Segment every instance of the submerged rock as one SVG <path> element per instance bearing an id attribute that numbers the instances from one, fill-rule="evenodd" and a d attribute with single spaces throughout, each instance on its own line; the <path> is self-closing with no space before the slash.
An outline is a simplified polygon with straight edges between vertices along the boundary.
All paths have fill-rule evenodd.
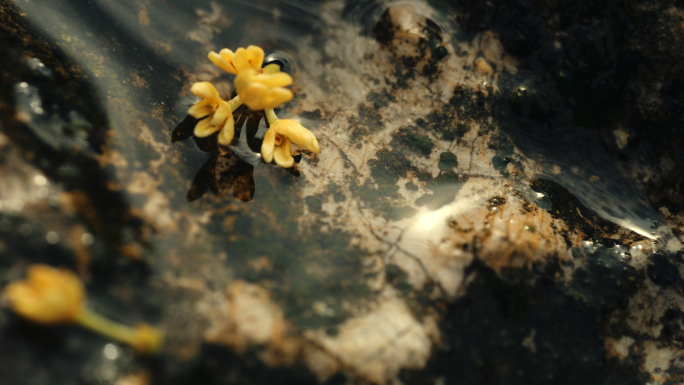
<path id="1" fill-rule="evenodd" d="M 66 0 L 44 5 L 21 2 L 0 5 L 1 68 L 0 119 L 0 286 L 21 278 L 26 265 L 39 262 L 73 268 L 86 283 L 90 308 L 126 323 L 151 322 L 167 332 L 164 352 L 154 360 L 143 359 L 102 338 L 66 327 L 49 329 L 28 324 L 6 309 L 0 316 L 0 376 L 12 383 L 389 383 L 675 383 L 683 380 L 677 356 L 682 347 L 684 299 L 681 295 L 684 215 L 682 183 L 683 53 L 675 43 L 684 40 L 681 5 L 663 0 L 651 4 L 584 2 L 568 13 L 566 3 L 454 2 L 429 1 L 395 4 L 367 1 L 304 3 L 293 1 L 258 7 L 244 2 L 139 4 L 95 0 L 78 11 Z M 294 77 L 294 99 L 277 114 L 300 121 L 317 136 L 322 153 L 317 157 L 295 156 L 296 166 L 287 170 L 263 163 L 258 152 L 267 127 L 262 114 L 243 109 L 234 111 L 236 140 L 228 147 L 219 146 L 215 136 L 190 140 L 196 120 L 186 119 L 192 82 L 211 81 L 224 99 L 233 93 L 232 79 L 207 61 L 206 52 L 258 43 Z"/>

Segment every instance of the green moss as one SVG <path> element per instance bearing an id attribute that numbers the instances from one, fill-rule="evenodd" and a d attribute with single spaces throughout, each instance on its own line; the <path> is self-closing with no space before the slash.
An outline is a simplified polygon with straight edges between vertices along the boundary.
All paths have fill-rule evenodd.
<path id="1" fill-rule="evenodd" d="M 450 172 L 444 172 L 437 177 L 426 183 L 426 188 L 435 191 L 439 188 L 444 187 L 456 187 L 460 188 L 466 179 L 454 173 Z"/>
<path id="2" fill-rule="evenodd" d="M 495 150 L 500 153 L 500 155 L 507 157 L 508 156 L 512 156 L 514 153 L 514 146 L 509 137 L 504 134 L 500 133 L 493 136 L 489 142 L 488 147 Z"/>
<path id="3" fill-rule="evenodd" d="M 315 213 L 321 213 L 322 211 L 322 204 L 321 199 L 315 196 L 309 196 L 304 199 L 306 204 L 308 207 L 310 212 Z"/>
<path id="4" fill-rule="evenodd" d="M 399 178 L 407 176 L 408 172 L 415 171 L 415 168 L 407 157 L 400 151 L 390 151 L 386 149 L 381 149 L 376 154 L 376 159 L 372 159 L 368 163 L 371 169 L 371 174 L 377 183 L 380 184 L 388 183 L 395 184 Z"/>
<path id="5" fill-rule="evenodd" d="M 359 105 L 358 115 L 359 123 L 367 128 L 371 132 L 375 132 L 380 131 L 383 127 L 383 123 L 382 116 L 374 108 L 369 106 L 365 104 Z"/>
<path id="6" fill-rule="evenodd" d="M 408 280 L 408 274 L 401 269 L 398 265 L 393 264 L 389 264 L 385 266 L 386 281 L 399 290 L 403 295 L 407 295 L 411 290 L 411 286 Z"/>
<path id="7" fill-rule="evenodd" d="M 409 191 L 416 191 L 420 188 L 417 185 L 412 182 L 407 182 L 405 185 L 405 189 Z"/>
<path id="8" fill-rule="evenodd" d="M 390 263 L 386 265 L 385 270 L 386 282 L 397 289 L 402 297 L 404 298 L 409 309 L 418 319 L 421 319 L 425 312 L 433 305 L 430 297 L 435 285 L 429 282 L 424 285 L 424 287 L 416 291 L 408 281 L 408 274 L 398 266 Z"/>
<path id="9" fill-rule="evenodd" d="M 415 126 L 409 126 L 400 128 L 393 139 L 390 144 L 399 150 L 400 149 L 405 148 L 428 157 L 432 151 L 434 144 L 431 139 L 427 136 L 419 133 L 420 129 Z"/>
<path id="10" fill-rule="evenodd" d="M 367 180 L 366 182 L 355 190 L 359 198 L 369 203 L 374 203 L 386 198 L 391 197 L 398 191 L 399 187 L 395 185 L 387 183 L 383 183 L 378 185 L 380 187 L 375 187 L 371 181 Z"/>
<path id="11" fill-rule="evenodd" d="M 444 46 L 440 46 L 433 50 L 432 52 L 432 56 L 433 60 L 438 61 L 439 61 L 443 59 L 447 56 L 448 56 L 448 52 L 446 48 Z"/>
<path id="12" fill-rule="evenodd" d="M 431 174 L 426 172 L 422 172 L 417 175 L 419 181 L 423 182 L 427 182 L 433 179 Z"/>
<path id="13" fill-rule="evenodd" d="M 352 143 L 358 142 L 363 138 L 368 136 L 370 132 L 365 126 L 361 126 L 358 120 L 358 118 L 354 117 L 350 117 L 348 121 L 349 121 L 349 125 L 351 129 L 350 139 Z M 361 142 L 356 145 L 361 146 Z"/>
<path id="14" fill-rule="evenodd" d="M 459 87 L 454 90 L 454 94 L 448 103 L 433 111 L 421 119 L 417 119 L 418 126 L 426 130 L 432 131 L 441 136 L 442 139 L 450 141 L 459 140 L 471 129 L 470 121 L 479 122 L 481 126 L 486 126 L 486 119 L 484 119 L 488 114 L 488 107 L 486 106 L 484 97 L 479 93 L 475 93 L 468 89 L 463 87 Z"/>
<path id="15" fill-rule="evenodd" d="M 383 204 L 378 207 L 378 211 L 386 218 L 390 220 L 399 220 L 411 217 L 416 214 L 416 210 L 410 207 L 405 206 L 401 206 L 389 204 Z"/>
<path id="16" fill-rule="evenodd" d="M 399 188 L 396 184 L 382 183 L 376 188 L 371 181 L 367 181 L 363 185 L 359 186 L 355 191 L 359 198 L 367 204 L 378 214 L 390 220 L 398 220 L 415 215 L 416 210 L 412 208 L 398 205 L 392 202 L 397 198 L 396 194 Z"/>
<path id="17" fill-rule="evenodd" d="M 353 143 L 359 141 L 372 133 L 380 131 L 383 127 L 382 116 L 373 107 L 363 104 L 359 106 L 358 116 L 353 116 L 348 119 L 351 132 L 350 138 Z"/>
<path id="18" fill-rule="evenodd" d="M 309 111 L 304 111 L 300 112 L 300 116 L 311 120 L 318 121 L 322 120 L 322 113 L 320 109 L 315 109 L 317 110 Z"/>
<path id="19" fill-rule="evenodd" d="M 390 220 L 397 220 L 415 215 L 415 209 L 400 205 L 395 202 L 398 198 L 397 194 L 399 187 L 397 184 L 400 178 L 407 176 L 409 172 L 416 172 L 415 168 L 405 156 L 399 151 L 391 151 L 384 149 L 376 152 L 376 159 L 373 159 L 368 162 L 371 170 L 371 177 L 364 184 L 357 187 L 352 187 L 352 191 L 364 202 L 378 214 Z"/>
<path id="20" fill-rule="evenodd" d="M 366 99 L 373 104 L 374 108 L 377 109 L 382 108 L 388 106 L 390 102 L 396 102 L 396 98 L 391 94 L 389 92 L 386 88 L 381 92 L 371 92 L 368 94 Z"/>
<path id="21" fill-rule="evenodd" d="M 341 193 L 342 191 L 341 186 L 334 182 L 331 182 L 327 184 L 324 191 L 328 194 L 330 194 Z"/>
<path id="22" fill-rule="evenodd" d="M 453 201 L 460 190 L 464 183 L 465 179 L 453 173 L 444 173 L 426 183 L 426 188 L 432 191 L 423 195 L 414 202 L 418 206 L 425 206 L 431 210 L 435 210 Z"/>
<path id="23" fill-rule="evenodd" d="M 497 170 L 504 176 L 508 175 L 508 172 L 506 170 L 508 163 L 510 163 L 511 159 L 505 156 L 500 154 L 496 154 L 492 159 L 492 166 Z"/>
<path id="24" fill-rule="evenodd" d="M 452 153 L 448 152 L 444 152 L 440 154 L 440 158 L 438 164 L 439 169 L 443 171 L 452 171 L 453 169 L 458 167 L 458 161 L 456 155 Z"/>

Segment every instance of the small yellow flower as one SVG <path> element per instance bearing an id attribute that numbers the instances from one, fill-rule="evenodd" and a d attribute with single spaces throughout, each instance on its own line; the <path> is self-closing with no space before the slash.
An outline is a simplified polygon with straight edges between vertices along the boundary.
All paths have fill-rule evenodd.
<path id="1" fill-rule="evenodd" d="M 261 150 L 262 156 L 265 162 L 269 163 L 274 160 L 280 166 L 284 168 L 292 167 L 294 163 L 294 159 L 290 151 L 291 142 L 311 152 L 318 154 L 320 150 L 318 142 L 313 134 L 299 123 L 290 119 L 280 119 L 273 123 L 265 135 L 262 144 Z"/>
<path id="2" fill-rule="evenodd" d="M 47 324 L 74 322 L 82 311 L 85 294 L 83 284 L 73 272 L 65 269 L 58 269 L 45 265 L 37 264 L 29 266 L 26 280 L 12 283 L 6 287 L 5 292 L 14 311 L 21 316 L 38 323 Z"/>
<path id="3" fill-rule="evenodd" d="M 284 87 L 292 84 L 292 77 L 288 74 L 279 72 L 275 73 L 267 73 L 263 71 L 260 73 L 253 69 L 248 69 L 239 73 L 235 80 L 235 84 L 236 90 L 242 102 L 247 105 L 250 109 L 255 110 L 273 109 L 293 98 L 293 93 Z"/>
<path id="4" fill-rule="evenodd" d="M 247 49 L 240 47 L 234 52 L 228 49 L 222 49 L 218 54 L 212 50 L 208 55 L 208 58 L 216 65 L 225 71 L 232 74 L 237 75 L 247 69 L 251 69 L 257 71 L 261 68 L 264 58 L 264 50 L 257 46 L 251 45 L 246 48 Z"/>
<path id="5" fill-rule="evenodd" d="M 151 326 L 144 324 L 138 325 L 135 329 L 116 323 L 89 310 L 83 306 L 85 299 L 85 289 L 79 278 L 71 271 L 64 269 L 59 269 L 40 264 L 35 264 L 28 267 L 27 280 L 11 283 L 5 289 L 5 293 L 13 310 L 22 317 L 35 322 L 43 324 L 75 323 L 106 336 L 130 345 L 138 352 L 142 354 L 154 354 L 160 350 L 163 342 L 163 336 L 161 332 Z"/>
<path id="6" fill-rule="evenodd" d="M 198 137 L 206 137 L 220 130 L 218 138 L 219 143 L 223 145 L 229 145 L 234 137 L 234 121 L 231 107 L 228 102 L 221 99 L 219 94 L 215 87 L 209 82 L 197 82 L 191 87 L 191 91 L 195 96 L 203 98 L 189 108 L 188 114 L 198 119 L 203 119 L 195 126 L 194 135 Z"/>

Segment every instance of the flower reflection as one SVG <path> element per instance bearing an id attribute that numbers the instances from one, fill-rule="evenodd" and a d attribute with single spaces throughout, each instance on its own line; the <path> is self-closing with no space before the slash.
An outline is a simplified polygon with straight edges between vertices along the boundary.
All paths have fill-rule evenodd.
<path id="1" fill-rule="evenodd" d="M 244 202 L 252 201 L 255 191 L 255 184 L 253 176 L 254 170 L 254 166 L 240 159 L 232 151 L 228 150 L 225 154 L 221 154 L 215 153 L 198 171 L 186 196 L 189 202 L 195 201 L 203 196 L 210 190 L 220 198 L 230 193 L 237 199 Z"/>
<path id="2" fill-rule="evenodd" d="M 203 151 L 212 154 L 209 158 L 199 169 L 196 173 L 186 197 L 189 202 L 197 201 L 209 191 L 220 197 L 230 194 L 236 199 L 245 202 L 251 201 L 255 195 L 254 165 L 249 163 L 248 160 L 262 162 L 256 155 L 260 153 L 261 139 L 255 138 L 264 115 L 262 111 L 253 111 L 243 106 L 235 110 L 235 135 L 239 138 L 244 127 L 247 136 L 240 142 L 247 145 L 240 149 L 247 152 L 247 160 L 242 159 L 228 146 L 219 146 L 220 142 L 217 133 L 201 138 L 193 135 L 193 129 L 197 123 L 197 119 L 189 115 L 173 130 L 171 141 L 176 142 L 192 137 L 197 147 Z M 253 159 L 249 156 L 250 152 L 254 155 Z"/>

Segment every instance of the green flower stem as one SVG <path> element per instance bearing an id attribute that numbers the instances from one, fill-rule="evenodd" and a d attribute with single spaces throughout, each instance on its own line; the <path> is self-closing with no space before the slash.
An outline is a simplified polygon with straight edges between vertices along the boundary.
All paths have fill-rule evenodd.
<path id="1" fill-rule="evenodd" d="M 264 67 L 263 68 L 263 72 L 261 73 L 268 74 L 272 74 L 279 73 L 280 71 L 280 66 L 274 63 L 273 64 L 269 64 Z"/>
<path id="2" fill-rule="evenodd" d="M 117 323 L 89 310 L 84 308 L 77 317 L 76 322 L 86 328 L 115 340 L 132 346 L 136 346 L 136 334 L 133 328 Z"/>
<path id="3" fill-rule="evenodd" d="M 231 112 L 234 112 L 242 103 L 241 99 L 239 95 L 236 96 L 236 97 L 229 101 L 227 103 L 231 109 Z"/>
<path id="4" fill-rule="evenodd" d="M 271 126 L 272 126 L 279 120 L 275 114 L 275 113 L 273 109 L 265 109 L 265 115 L 268 121 L 270 127 Z"/>

